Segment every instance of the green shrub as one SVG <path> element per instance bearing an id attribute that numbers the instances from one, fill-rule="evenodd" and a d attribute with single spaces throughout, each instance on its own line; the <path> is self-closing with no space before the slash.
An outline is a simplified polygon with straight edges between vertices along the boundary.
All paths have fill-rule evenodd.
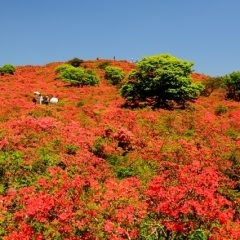
<path id="1" fill-rule="evenodd" d="M 79 147 L 78 147 L 73 144 L 68 144 L 66 147 L 66 153 L 70 155 L 76 155 L 77 151 L 78 151 Z"/>
<path id="2" fill-rule="evenodd" d="M 77 102 L 77 107 L 81 107 L 85 105 L 86 104 L 84 100 L 81 100 Z"/>
<path id="3" fill-rule="evenodd" d="M 4 66 L 0 68 L 0 71 L 1 75 L 8 74 L 12 74 L 13 75 L 16 70 L 16 67 L 11 64 L 5 64 Z"/>
<path id="4" fill-rule="evenodd" d="M 31 183 L 34 178 L 34 176 L 30 174 L 31 168 L 31 166 L 25 164 L 23 160 L 23 153 L 19 151 L 15 151 L 14 150 L 10 151 L 6 151 L 8 152 L 0 151 L 0 186 L 1 190 L 0 190 L 3 194 L 8 188 L 15 186 L 13 187 L 20 186 L 25 186 Z"/>
<path id="5" fill-rule="evenodd" d="M 135 159 L 132 162 L 128 155 L 123 156 L 119 156 L 115 154 L 109 154 L 105 156 L 105 158 L 109 165 L 110 165 L 113 172 L 118 179 L 121 179 L 133 176 L 138 176 L 138 177 L 145 186 L 157 173 L 159 169 L 159 164 L 155 161 L 139 159 Z"/>
<path id="6" fill-rule="evenodd" d="M 103 70 L 108 66 L 109 66 L 111 62 L 109 60 L 105 60 L 107 61 L 104 61 L 98 64 L 98 68 Z"/>
<path id="7" fill-rule="evenodd" d="M 133 169 L 129 166 L 122 166 L 120 167 L 115 169 L 115 173 L 117 178 L 120 179 L 122 179 L 135 176 L 136 174 L 135 170 Z"/>
<path id="8" fill-rule="evenodd" d="M 75 57 L 75 58 L 72 59 L 67 62 L 69 64 L 73 66 L 74 67 L 79 67 L 84 61 L 81 59 Z"/>
<path id="9" fill-rule="evenodd" d="M 203 84 L 205 88 L 204 89 L 201 93 L 202 96 L 206 96 L 206 97 L 210 96 L 213 91 L 218 89 L 222 87 L 223 87 L 223 78 L 219 77 L 209 77 L 209 78 L 202 82 L 202 84 Z"/>
<path id="10" fill-rule="evenodd" d="M 110 80 L 111 84 L 116 85 L 120 83 L 124 78 L 126 75 L 124 71 L 120 67 L 108 66 L 105 69 L 105 74 L 104 76 L 106 80 Z"/>
<path id="11" fill-rule="evenodd" d="M 70 67 L 70 65 L 68 64 L 61 64 L 63 65 L 59 65 L 59 66 L 55 68 L 55 73 L 59 73 L 60 74 L 66 70 L 66 69 Z"/>
<path id="12" fill-rule="evenodd" d="M 233 140 L 237 140 L 237 139 L 240 135 L 240 133 L 234 129 L 232 128 L 228 128 L 227 131 L 227 135 Z"/>
<path id="13" fill-rule="evenodd" d="M 41 174 L 45 173 L 49 166 L 54 166 L 59 163 L 59 157 L 51 151 L 45 147 L 40 147 L 42 148 L 37 149 L 38 156 L 37 158 L 33 160 L 32 165 L 31 172 L 39 173 Z"/>
<path id="14" fill-rule="evenodd" d="M 192 240 L 208 240 L 209 238 L 209 234 L 205 231 L 201 229 L 197 229 L 190 237 L 189 239 Z"/>
<path id="15" fill-rule="evenodd" d="M 152 103 L 157 106 L 161 106 L 165 107 L 169 101 L 173 101 L 184 106 L 185 102 L 193 100 L 200 95 L 201 91 L 203 91 L 204 87 L 201 83 L 197 82 L 191 82 L 190 74 L 192 73 L 192 69 L 193 63 L 188 61 L 181 60 L 168 54 L 162 54 L 158 55 L 149 57 L 144 57 L 140 62 L 136 63 L 137 69 L 131 71 L 128 77 L 128 81 L 121 87 L 120 92 L 122 96 L 128 101 L 145 100 L 150 98 L 155 101 Z"/>
<path id="16" fill-rule="evenodd" d="M 215 108 L 214 113 L 219 116 L 228 112 L 228 108 L 224 105 L 221 104 L 219 105 Z"/>
<path id="17" fill-rule="evenodd" d="M 77 68 L 70 65 L 64 64 L 59 66 L 55 69 L 56 74 L 57 73 L 61 73 L 60 74 L 59 78 L 63 81 L 69 83 L 73 86 L 82 87 L 85 85 L 92 85 L 90 86 L 98 85 L 100 81 L 97 75 L 94 71 L 90 70 L 86 70 L 82 68 Z"/>
<path id="18" fill-rule="evenodd" d="M 227 92 L 226 97 L 230 99 L 237 100 L 235 101 L 240 101 L 240 71 L 236 71 L 238 72 L 233 72 L 228 75 L 227 75 L 223 77 L 224 83 L 227 90 Z"/>
<path id="19" fill-rule="evenodd" d="M 98 137 L 94 143 L 92 149 L 92 153 L 98 157 L 100 157 L 104 158 L 106 156 L 104 152 L 104 148 L 103 144 L 106 140 L 104 138 L 100 137 Z"/>

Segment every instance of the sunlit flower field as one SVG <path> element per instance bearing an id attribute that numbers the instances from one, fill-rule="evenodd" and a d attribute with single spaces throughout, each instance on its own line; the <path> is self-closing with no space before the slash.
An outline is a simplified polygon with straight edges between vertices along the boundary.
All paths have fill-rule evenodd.
<path id="1" fill-rule="evenodd" d="M 47 240 L 108 239 L 112 240 L 131 239 L 196 239 L 237 240 L 240 236 L 240 103 L 225 99 L 225 93 L 223 89 L 216 90 L 208 97 L 201 96 L 184 109 L 167 110 L 163 109 L 153 109 L 149 106 L 133 108 L 124 107 L 125 100 L 120 96 L 118 86 L 112 86 L 104 77 L 104 70 L 100 67 L 106 59 L 83 61 L 82 67 L 96 71 L 101 83 L 97 86 L 73 87 L 58 79 L 54 69 L 63 62 L 50 63 L 43 66 L 17 66 L 14 75 L 0 75 L 0 240 Z M 33 104 L 34 91 L 57 97 L 60 101 L 55 105 Z M 136 64 L 124 61 L 108 60 L 110 65 L 121 67 L 127 75 L 134 68 Z M 192 76 L 193 81 L 204 81 L 209 77 L 195 72 Z M 219 106 L 224 106 L 226 111 L 218 112 Z"/>

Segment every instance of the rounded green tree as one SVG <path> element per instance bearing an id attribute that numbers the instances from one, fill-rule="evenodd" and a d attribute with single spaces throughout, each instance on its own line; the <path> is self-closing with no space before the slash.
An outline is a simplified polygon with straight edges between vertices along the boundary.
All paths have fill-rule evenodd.
<path id="1" fill-rule="evenodd" d="M 59 65 L 59 66 L 55 68 L 55 73 L 59 73 L 60 74 L 66 70 L 66 69 L 70 67 L 70 65 L 68 64 L 63 64 Z"/>
<path id="2" fill-rule="evenodd" d="M 1 75 L 8 74 L 12 74 L 13 75 L 16 70 L 16 67 L 11 64 L 5 64 L 4 66 L 0 68 L 0 71 Z"/>
<path id="3" fill-rule="evenodd" d="M 192 69 L 193 63 L 188 61 L 182 60 L 168 54 L 154 55 L 156 56 L 145 57 L 141 60 L 136 63 L 137 69 L 131 71 L 128 77 L 128 81 L 121 87 L 120 92 L 123 97 L 127 100 L 133 101 L 138 100 L 145 101 L 149 99 L 157 106 L 167 106 L 169 101 L 173 101 L 184 106 L 184 102 L 192 100 L 198 96 L 204 88 L 203 84 L 196 82 L 192 83 L 190 75 L 192 73 Z"/>
<path id="4" fill-rule="evenodd" d="M 73 66 L 74 67 L 78 67 L 82 64 L 80 63 L 83 63 L 83 60 L 75 57 L 75 58 L 72 59 L 67 62 L 69 64 Z"/>
<path id="5" fill-rule="evenodd" d="M 63 64 L 65 65 L 61 65 L 55 69 L 55 72 L 60 74 L 59 78 L 63 81 L 69 83 L 74 86 L 81 87 L 82 87 L 85 85 L 89 85 L 93 86 L 99 84 L 99 79 L 97 75 L 94 71 L 90 70 L 85 70 L 82 68 L 77 68 L 70 65 L 69 65 Z"/>
<path id="6" fill-rule="evenodd" d="M 238 72 L 233 72 L 228 75 L 224 76 L 223 78 L 226 89 L 227 89 L 227 93 L 226 97 L 230 99 L 237 100 L 235 101 L 240 101 L 240 71 L 236 71 Z"/>
<path id="7" fill-rule="evenodd" d="M 104 76 L 106 80 L 110 80 L 111 84 L 116 85 L 118 84 L 123 80 L 126 75 L 124 71 L 119 67 L 111 66 L 107 66 L 105 69 L 105 74 Z"/>

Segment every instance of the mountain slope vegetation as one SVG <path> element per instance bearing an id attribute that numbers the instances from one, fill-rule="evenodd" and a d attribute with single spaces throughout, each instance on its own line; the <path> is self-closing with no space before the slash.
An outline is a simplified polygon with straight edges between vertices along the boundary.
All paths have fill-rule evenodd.
<path id="1" fill-rule="evenodd" d="M 105 67 L 110 66 L 121 68 L 127 76 L 137 66 L 133 62 L 103 59 L 84 60 L 79 64 L 83 69 L 94 71 L 100 80 L 97 86 L 76 87 L 60 80 L 54 70 L 65 62 L 50 63 L 43 66 L 17 66 L 14 74 L 4 74 L 0 79 L 0 238 L 5 240 L 30 239 L 42 240 L 47 239 L 108 239 L 112 240 L 131 239 L 240 239 L 240 233 L 240 174 L 240 106 L 238 102 L 224 98 L 227 92 L 222 88 L 215 89 L 208 97 L 202 96 L 188 104 L 185 109 L 177 108 L 172 110 L 156 108 L 141 102 L 136 106 L 125 107 L 125 100 L 119 93 L 120 86 L 127 81 L 126 77 L 117 86 L 104 79 Z M 59 98 L 59 102 L 54 105 L 35 104 L 32 100 L 34 91 Z M 210 77 L 197 73 L 191 73 L 192 80 L 204 82 Z"/>

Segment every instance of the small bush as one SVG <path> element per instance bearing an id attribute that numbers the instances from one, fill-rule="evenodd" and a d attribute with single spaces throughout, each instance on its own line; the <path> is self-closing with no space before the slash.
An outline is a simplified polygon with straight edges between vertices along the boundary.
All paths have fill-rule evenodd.
<path id="1" fill-rule="evenodd" d="M 66 153 L 70 155 L 76 155 L 77 152 L 79 148 L 76 146 L 72 144 L 68 144 L 66 147 Z"/>
<path id="2" fill-rule="evenodd" d="M 85 105 L 85 101 L 83 100 L 81 100 L 77 102 L 77 107 L 81 107 Z"/>
<path id="3" fill-rule="evenodd" d="M 221 105 L 218 105 L 215 109 L 214 113 L 219 116 L 228 112 L 228 108 L 224 105 L 220 104 Z"/>
<path id="4" fill-rule="evenodd" d="M 0 71 L 1 75 L 8 74 L 12 74 L 13 75 L 16 70 L 16 67 L 10 64 L 5 64 L 4 66 L 0 68 Z"/>
<path id="5" fill-rule="evenodd" d="M 205 87 L 203 91 L 202 90 L 201 95 L 206 97 L 210 96 L 213 91 L 218 89 L 222 87 L 223 87 L 223 79 L 220 77 L 209 77 L 208 79 L 202 82 L 203 86 Z"/>
<path id="6" fill-rule="evenodd" d="M 134 169 L 133 169 L 129 166 L 122 166 L 120 167 L 115 170 L 115 174 L 118 179 L 122 179 L 131 177 L 136 176 L 136 173 Z"/>
<path id="7" fill-rule="evenodd" d="M 114 135 L 114 139 L 118 142 L 118 147 L 119 147 L 126 151 L 129 151 L 135 148 L 134 144 L 135 140 L 135 139 L 132 133 L 128 130 L 124 128 L 120 128 Z"/>
<path id="8" fill-rule="evenodd" d="M 223 78 L 225 86 L 227 90 L 226 98 L 235 100 L 236 101 L 240 101 L 240 71 L 236 71 L 238 72 L 233 72 L 228 75 L 227 75 L 224 77 Z"/>
<path id="9" fill-rule="evenodd" d="M 83 68 L 77 68 L 70 65 L 64 64 L 59 66 L 55 69 L 56 74 L 57 73 L 60 73 L 60 76 L 58 78 L 65 82 L 70 83 L 70 85 L 79 87 L 83 87 L 84 85 L 88 85 L 93 86 L 98 85 L 100 81 L 97 75 L 94 71 L 90 70 L 86 70 Z"/>
<path id="10" fill-rule="evenodd" d="M 209 239 L 209 233 L 208 233 L 205 231 L 201 229 L 197 229 L 190 237 L 189 239 L 192 240 L 205 240 Z"/>
<path id="11" fill-rule="evenodd" d="M 233 140 L 237 140 L 240 135 L 239 132 L 232 128 L 229 128 L 227 131 L 227 135 Z"/>
<path id="12" fill-rule="evenodd" d="M 107 61 L 104 61 L 98 64 L 98 68 L 104 70 L 105 70 L 106 67 L 110 65 L 110 61 L 109 60 L 105 60 Z"/>
<path id="13" fill-rule="evenodd" d="M 102 137 L 98 137 L 94 143 L 92 149 L 92 153 L 98 157 L 101 157 L 103 158 L 107 155 L 104 152 L 104 148 L 103 144 L 105 141 Z"/>
<path id="14" fill-rule="evenodd" d="M 67 62 L 69 64 L 73 66 L 74 67 L 79 67 L 84 61 L 81 59 L 75 57 L 75 58 L 72 59 Z"/>
<path id="15" fill-rule="evenodd" d="M 106 80 L 110 80 L 110 81 L 112 85 L 116 85 L 120 83 L 124 78 L 126 75 L 124 71 L 119 67 L 117 67 L 107 66 L 105 69 L 105 74 L 104 76 Z"/>

